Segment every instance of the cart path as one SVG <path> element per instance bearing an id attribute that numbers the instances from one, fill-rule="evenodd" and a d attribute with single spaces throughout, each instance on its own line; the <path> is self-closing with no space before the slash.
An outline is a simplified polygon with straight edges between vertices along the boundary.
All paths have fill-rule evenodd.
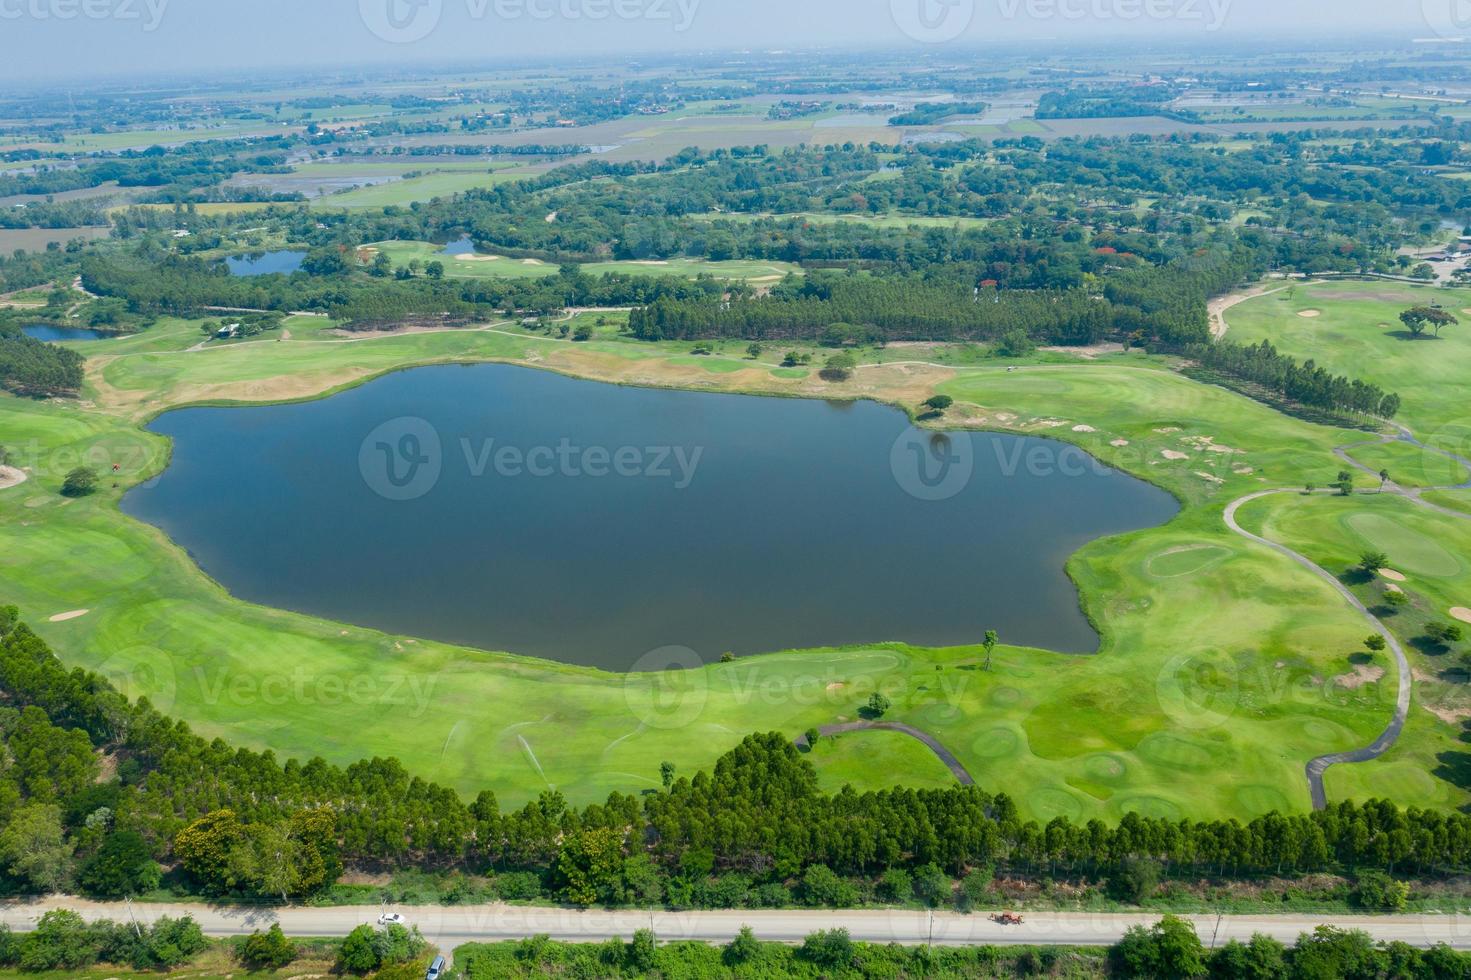
<path id="1" fill-rule="evenodd" d="M 975 786 L 975 780 L 955 756 L 931 735 L 917 728 L 899 722 L 863 721 L 822 726 L 819 731 L 822 736 L 831 736 L 853 732 L 875 730 L 898 732 L 918 740 L 929 748 L 949 769 L 961 784 L 967 786 Z M 807 747 L 807 739 L 805 734 L 796 741 L 799 748 Z"/>

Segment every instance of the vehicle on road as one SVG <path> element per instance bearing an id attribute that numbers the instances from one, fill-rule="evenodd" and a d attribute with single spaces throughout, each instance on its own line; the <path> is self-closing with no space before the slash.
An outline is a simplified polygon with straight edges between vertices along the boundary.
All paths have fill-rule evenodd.
<path id="1" fill-rule="evenodd" d="M 439 980 L 445 971 L 446 962 L 444 956 L 436 956 L 427 971 L 425 980 Z"/>
<path id="2" fill-rule="evenodd" d="M 406 920 L 404 916 L 398 913 L 385 912 L 379 916 L 377 922 L 379 926 L 398 925 L 402 925 L 406 924 Z"/>

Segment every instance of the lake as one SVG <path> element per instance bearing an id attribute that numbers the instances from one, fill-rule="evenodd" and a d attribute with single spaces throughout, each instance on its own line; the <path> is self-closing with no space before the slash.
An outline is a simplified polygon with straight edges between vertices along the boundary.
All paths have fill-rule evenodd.
<path id="1" fill-rule="evenodd" d="M 49 342 L 102 340 L 119 335 L 87 328 L 59 327 L 42 324 L 22 326 L 21 330 L 24 335 L 37 340 Z"/>
<path id="2" fill-rule="evenodd" d="M 277 250 L 260 253 L 228 257 L 224 260 L 232 276 L 249 277 L 273 274 L 292 274 L 300 269 L 307 253 L 303 251 L 291 250 Z"/>
<path id="3" fill-rule="evenodd" d="M 899 640 L 937 646 L 976 643 L 992 628 L 1007 642 L 1089 653 L 1098 643 L 1063 567 L 1071 553 L 1097 537 L 1163 524 L 1178 511 L 1174 498 L 1063 443 L 1004 435 L 916 433 L 900 411 L 871 402 L 841 403 L 617 387 L 506 365 L 430 366 L 397 373 L 317 402 L 253 408 L 193 408 L 165 413 L 149 427 L 174 441 L 171 466 L 158 480 L 125 496 L 125 511 L 166 531 L 213 577 L 241 598 L 382 630 L 622 671 L 658 647 L 687 647 L 703 659 L 785 649 Z"/>

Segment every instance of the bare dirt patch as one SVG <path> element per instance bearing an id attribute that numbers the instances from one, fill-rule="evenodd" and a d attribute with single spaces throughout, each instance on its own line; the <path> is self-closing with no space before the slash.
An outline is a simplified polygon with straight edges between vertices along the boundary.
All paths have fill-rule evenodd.
<path id="1" fill-rule="evenodd" d="M 1382 667 L 1365 664 L 1358 664 L 1352 672 L 1332 678 L 1334 683 L 1346 689 L 1353 690 L 1378 681 L 1384 677 L 1386 672 Z"/>

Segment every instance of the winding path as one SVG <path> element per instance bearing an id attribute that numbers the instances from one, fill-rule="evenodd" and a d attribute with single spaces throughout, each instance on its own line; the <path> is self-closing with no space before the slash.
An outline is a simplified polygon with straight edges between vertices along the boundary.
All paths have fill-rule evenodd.
<path id="1" fill-rule="evenodd" d="M 1246 530 L 1236 520 L 1242 506 L 1262 498 L 1282 493 L 1300 493 L 1304 491 L 1279 488 L 1257 492 L 1233 501 L 1226 508 L 1222 517 L 1229 529 L 1240 536 L 1278 552 L 1311 571 L 1329 584 L 1366 618 L 1384 639 L 1396 662 L 1399 679 L 1395 712 L 1388 726 L 1371 745 L 1358 750 L 1324 755 L 1310 760 L 1305 767 L 1313 808 L 1320 810 L 1326 808 L 1327 802 L 1323 779 L 1326 770 L 1336 764 L 1366 762 L 1380 757 L 1395 744 L 1407 720 L 1413 692 L 1413 672 L 1402 645 L 1383 622 L 1333 574 L 1296 551 Z M 1397 431 L 1380 439 L 1378 443 L 1362 442 L 1334 448 L 1335 455 L 1349 465 L 1377 477 L 1379 472 L 1350 457 L 1347 451 L 1358 446 L 1402 442 L 1445 456 L 1471 470 L 1471 462 L 1449 451 L 1426 446 L 1405 426 L 1391 423 Z M 1471 520 L 1471 515 L 1440 506 L 1421 498 L 1426 490 L 1471 489 L 1471 479 L 1457 486 L 1416 489 L 1402 487 L 1392 482 L 1385 485 L 1383 491 L 1400 496 L 1416 504 L 1456 518 Z M 1319 490 L 1318 494 L 1333 494 L 1334 490 Z"/>
<path id="2" fill-rule="evenodd" d="M 1397 740 L 1408 717 L 1412 691 L 1412 673 L 1408 659 L 1400 643 L 1390 630 L 1333 574 L 1292 549 L 1247 531 L 1238 524 L 1236 516 L 1241 507 L 1256 500 L 1278 494 L 1303 492 L 1294 490 L 1276 489 L 1257 492 L 1232 502 L 1224 511 L 1224 522 L 1234 533 L 1284 555 L 1311 571 L 1330 585 L 1371 622 L 1376 631 L 1383 636 L 1396 661 L 1399 680 L 1395 712 L 1389 725 L 1371 745 L 1363 749 L 1320 756 L 1306 763 L 1306 774 L 1314 809 L 1323 810 L 1327 804 L 1322 775 L 1331 765 L 1369 761 L 1383 755 Z"/>
<path id="3" fill-rule="evenodd" d="M 819 728 L 820 735 L 827 737 L 852 732 L 876 730 L 897 732 L 916 739 L 928 747 L 947 767 L 961 784 L 967 786 L 975 786 L 975 780 L 955 756 L 931 735 L 917 728 L 898 722 L 864 721 L 829 725 Z M 799 748 L 809 747 L 805 733 L 795 742 Z"/>

